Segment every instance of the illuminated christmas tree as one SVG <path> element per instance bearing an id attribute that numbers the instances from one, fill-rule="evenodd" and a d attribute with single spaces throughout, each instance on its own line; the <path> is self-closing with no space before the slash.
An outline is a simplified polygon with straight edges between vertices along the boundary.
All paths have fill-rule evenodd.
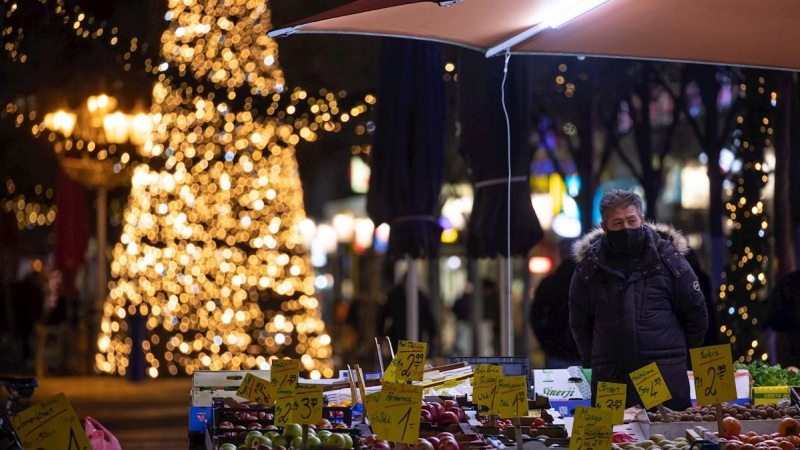
<path id="1" fill-rule="evenodd" d="M 279 108 L 284 83 L 275 42 L 265 37 L 271 21 L 266 0 L 169 0 L 169 28 L 161 35 L 163 64 L 153 67 L 160 79 L 153 89 L 154 140 L 143 149 L 154 163 L 139 166 L 135 172 L 121 239 L 114 250 L 109 300 L 105 303 L 96 366 L 100 372 L 124 375 L 131 363 L 130 315 L 137 315 L 146 321 L 146 337 L 142 346 L 150 375 L 190 373 L 197 369 L 247 369 L 267 366 L 270 357 L 299 357 L 311 377 L 332 377 L 331 343 L 314 296 L 314 278 L 298 227 L 305 216 L 294 146 L 302 139 L 313 142 L 318 128 L 334 132 L 333 115 L 346 122 L 347 114 L 337 110 L 336 98 L 330 94 L 310 108 L 317 116 L 288 120 L 295 107 Z M 308 96 L 298 89 L 289 95 L 295 104 Z M 266 105 L 260 117 L 256 105 Z"/>
<path id="2" fill-rule="evenodd" d="M 731 344 L 734 359 L 744 362 L 750 362 L 754 359 L 766 360 L 768 356 L 761 332 L 763 326 L 769 253 L 768 219 L 765 213 L 762 191 L 769 179 L 763 165 L 765 148 L 772 145 L 773 127 L 777 95 L 773 78 L 769 73 L 764 71 L 748 70 L 742 88 L 745 92 L 745 111 L 737 119 L 739 126 L 734 139 L 737 158 L 741 163 L 741 170 L 733 175 L 733 188 L 728 190 L 729 200 L 727 204 L 729 233 L 728 244 L 730 258 L 724 274 L 724 280 L 719 296 L 720 331 Z"/>

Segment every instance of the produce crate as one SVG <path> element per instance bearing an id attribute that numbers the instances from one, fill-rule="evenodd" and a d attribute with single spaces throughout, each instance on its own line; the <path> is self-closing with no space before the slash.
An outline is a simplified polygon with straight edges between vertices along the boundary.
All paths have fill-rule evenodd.
<path id="1" fill-rule="evenodd" d="M 465 362 L 472 366 L 485 364 L 488 365 L 498 365 L 502 367 L 504 376 L 517 376 L 522 375 L 526 376 L 528 388 L 528 398 L 531 399 L 534 397 L 531 376 L 529 368 L 529 361 L 527 357 L 520 357 L 515 356 L 511 357 L 447 357 L 447 364 L 452 364 L 460 362 Z"/>

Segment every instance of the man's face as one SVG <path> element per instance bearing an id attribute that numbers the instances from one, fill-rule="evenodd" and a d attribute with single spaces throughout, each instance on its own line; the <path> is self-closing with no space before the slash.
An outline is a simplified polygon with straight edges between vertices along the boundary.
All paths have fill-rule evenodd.
<path id="1" fill-rule="evenodd" d="M 634 204 L 624 208 L 612 208 L 607 211 L 605 220 L 601 224 L 604 231 L 618 231 L 627 228 L 631 229 L 640 228 L 643 224 L 643 220 Z"/>

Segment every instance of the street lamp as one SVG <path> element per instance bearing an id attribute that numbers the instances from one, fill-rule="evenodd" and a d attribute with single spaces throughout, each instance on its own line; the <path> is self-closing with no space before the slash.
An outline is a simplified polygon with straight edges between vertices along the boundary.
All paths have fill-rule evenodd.
<path id="1" fill-rule="evenodd" d="M 48 140 L 53 143 L 60 165 L 69 177 L 81 184 L 97 190 L 97 278 L 95 306 L 92 310 L 96 313 L 102 310 L 108 288 L 108 264 L 106 258 L 107 236 L 107 199 L 108 189 L 121 185 L 130 179 L 130 172 L 137 155 L 137 149 L 150 139 L 153 128 L 153 121 L 150 115 L 143 112 L 127 114 L 117 110 L 117 100 L 111 96 L 103 94 L 90 97 L 76 110 L 60 110 L 46 114 L 36 133 L 49 131 Z M 88 351 L 88 344 L 85 321 L 81 319 L 81 345 L 87 347 L 79 350 Z"/>

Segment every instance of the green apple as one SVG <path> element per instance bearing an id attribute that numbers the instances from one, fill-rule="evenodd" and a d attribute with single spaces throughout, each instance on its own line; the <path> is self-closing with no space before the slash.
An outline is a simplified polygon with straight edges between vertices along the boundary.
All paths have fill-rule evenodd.
<path id="1" fill-rule="evenodd" d="M 297 437 L 302 436 L 303 432 L 301 425 L 295 423 L 291 423 L 293 424 L 286 425 L 284 429 L 283 434 L 287 439 L 291 439 Z"/>
<path id="2" fill-rule="evenodd" d="M 354 445 L 354 443 L 352 437 L 347 433 L 342 433 L 342 435 L 345 439 L 345 449 L 352 449 Z"/>
<path id="3" fill-rule="evenodd" d="M 269 447 L 273 447 L 273 443 L 268 437 L 264 436 L 255 436 L 252 442 L 251 443 L 250 447 L 261 445 L 265 445 Z"/>
<path id="4" fill-rule="evenodd" d="M 307 448 L 312 449 L 320 448 L 322 445 L 322 443 L 319 437 L 315 436 L 309 435 L 307 441 Z"/>
<path id="5" fill-rule="evenodd" d="M 288 447 L 288 439 L 284 436 L 277 436 L 274 438 L 272 438 L 273 446 L 279 446 Z"/>
<path id="6" fill-rule="evenodd" d="M 262 436 L 262 433 L 258 431 L 252 431 L 247 434 L 247 435 L 244 443 L 247 448 L 249 448 L 253 446 L 254 439 L 257 437 Z"/>
<path id="7" fill-rule="evenodd" d="M 225 443 L 220 446 L 219 450 L 237 450 L 237 446 L 231 443 Z"/>
<path id="8" fill-rule="evenodd" d="M 324 441 L 327 437 L 331 435 L 332 433 L 331 431 L 326 429 L 322 429 L 317 432 L 316 435 L 320 440 Z"/>
<path id="9" fill-rule="evenodd" d="M 290 442 L 290 447 L 296 449 L 301 449 L 303 448 L 302 441 L 302 437 L 300 436 L 292 439 L 291 444 Z"/>
<path id="10" fill-rule="evenodd" d="M 346 440 L 341 433 L 333 433 L 327 437 L 323 444 L 324 447 L 328 447 L 342 449 L 346 449 Z"/>
<path id="11" fill-rule="evenodd" d="M 279 437 L 280 435 L 281 434 L 277 431 L 273 430 L 266 432 L 265 435 L 267 437 L 274 441 L 276 437 Z"/>

